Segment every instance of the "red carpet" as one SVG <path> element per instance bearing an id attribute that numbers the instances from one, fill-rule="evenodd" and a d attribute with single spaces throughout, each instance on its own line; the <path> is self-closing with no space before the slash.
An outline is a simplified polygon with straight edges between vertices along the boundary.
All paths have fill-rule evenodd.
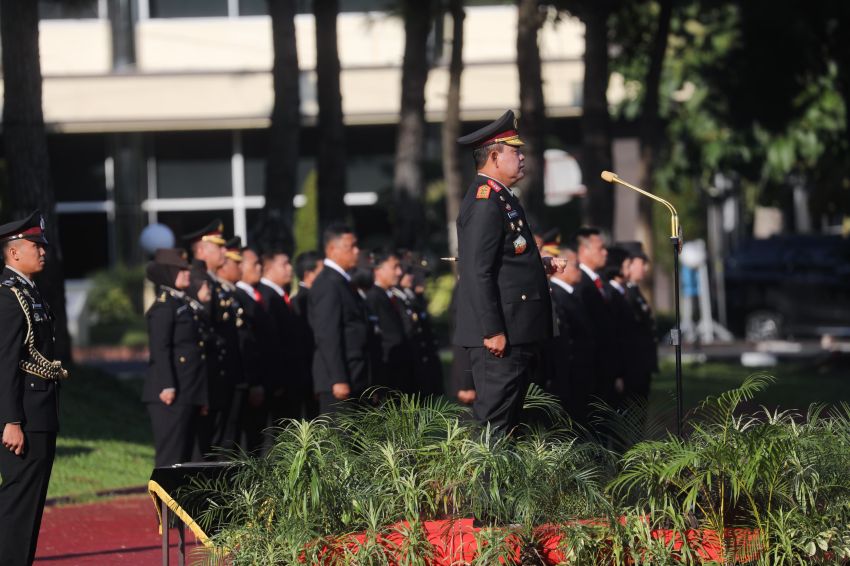
<path id="1" fill-rule="evenodd" d="M 158 531 L 156 511 L 150 497 L 146 495 L 116 498 L 89 504 L 71 505 L 45 509 L 39 540 L 35 564 L 42 566 L 113 565 L 162 565 L 161 538 Z M 171 553 L 170 565 L 177 565 L 177 531 L 172 529 L 170 533 Z M 192 551 L 196 548 L 194 536 L 187 528 L 187 564 L 200 561 L 191 559 Z"/>

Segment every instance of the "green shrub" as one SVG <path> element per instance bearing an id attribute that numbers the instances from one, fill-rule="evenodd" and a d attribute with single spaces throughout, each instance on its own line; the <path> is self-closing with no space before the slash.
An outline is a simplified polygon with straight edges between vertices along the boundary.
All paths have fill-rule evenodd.
<path id="1" fill-rule="evenodd" d="M 532 386 L 525 407 L 545 411 L 552 428 L 522 427 L 509 436 L 495 435 L 470 423 L 467 409 L 443 400 L 392 394 L 381 407 L 355 405 L 335 419 L 284 422 L 269 455 L 259 458 L 235 455 L 236 479 L 226 485 L 194 485 L 194 492 L 215 503 L 201 519 L 202 526 L 224 525 L 213 538 L 214 546 L 234 564 L 318 564 L 323 549 L 337 549 L 340 564 L 395 564 L 381 539 L 404 527 L 413 557 L 404 564 L 421 564 L 429 546 L 423 539 L 422 521 L 475 517 L 483 526 L 476 536 L 480 551 L 473 564 L 547 564 L 540 556 L 542 537 L 560 536 L 560 549 L 570 564 L 682 564 L 711 563 L 736 564 L 843 564 L 850 556 L 850 406 L 842 405 L 830 412 L 814 406 L 805 414 L 764 410 L 752 415 L 741 413 L 741 405 L 772 381 L 765 376 L 753 376 L 739 388 L 705 400 L 688 421 L 687 435 L 639 442 L 618 456 L 607 448 L 611 440 L 573 431 L 552 398 Z M 347 535 L 363 532 L 356 556 Z"/>
<path id="2" fill-rule="evenodd" d="M 130 268 L 124 266 L 118 266 L 114 268 L 98 272 L 92 278 L 92 286 L 87 297 L 86 308 L 90 321 L 89 338 L 93 344 L 125 344 L 125 335 L 133 344 L 139 344 L 139 332 L 145 332 L 144 316 L 142 303 L 143 297 L 144 275 L 142 267 Z M 141 344 L 147 343 L 145 339 Z"/>

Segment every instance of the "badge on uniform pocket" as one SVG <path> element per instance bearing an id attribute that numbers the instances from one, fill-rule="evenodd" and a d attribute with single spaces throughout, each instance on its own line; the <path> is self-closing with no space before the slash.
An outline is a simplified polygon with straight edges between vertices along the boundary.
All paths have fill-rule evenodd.
<path id="1" fill-rule="evenodd" d="M 526 250 L 527 246 L 527 242 L 523 236 L 519 235 L 513 242 L 514 249 L 515 251 L 515 255 L 520 255 Z"/>

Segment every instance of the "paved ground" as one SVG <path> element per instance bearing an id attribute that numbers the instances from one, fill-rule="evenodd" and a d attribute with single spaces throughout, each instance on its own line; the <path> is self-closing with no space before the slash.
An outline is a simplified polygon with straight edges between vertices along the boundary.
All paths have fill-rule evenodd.
<path id="1" fill-rule="evenodd" d="M 156 511 L 150 497 L 146 495 L 126 497 L 121 497 L 93 503 L 47 508 L 44 515 L 35 564 L 41 566 L 96 566 L 128 565 L 151 566 L 163 564 L 161 549 L 161 538 L 158 532 Z M 177 565 L 176 531 L 171 530 L 171 540 L 170 564 Z M 195 538 L 187 531 L 187 556 L 195 547 Z M 190 559 L 186 563 L 198 562 Z"/>

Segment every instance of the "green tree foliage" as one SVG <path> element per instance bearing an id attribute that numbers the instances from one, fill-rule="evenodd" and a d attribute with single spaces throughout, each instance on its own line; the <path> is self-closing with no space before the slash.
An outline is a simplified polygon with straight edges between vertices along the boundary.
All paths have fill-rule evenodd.
<path id="1" fill-rule="evenodd" d="M 841 80 L 847 71 L 829 32 L 836 28 L 848 28 L 847 9 L 835 2 L 818 3 L 816 8 L 796 0 L 737 2 L 714 0 L 692 0 L 676 2 L 662 77 L 659 110 L 665 131 L 652 188 L 677 204 L 689 237 L 704 236 L 703 196 L 718 171 L 739 177 L 748 211 L 756 204 L 780 205 L 789 198 L 789 175 L 802 176 L 812 188 L 812 213 L 850 212 L 850 182 L 848 178 L 846 98 L 842 95 Z M 612 26 L 613 69 L 624 78 L 626 98 L 614 111 L 625 119 L 638 119 L 641 108 L 643 79 L 648 65 L 652 25 L 660 10 L 657 1 L 626 3 L 615 15 Z M 666 234 L 666 218 L 656 218 L 657 235 Z"/>
<path id="2" fill-rule="evenodd" d="M 312 170 L 305 179 L 302 193 L 305 199 L 305 204 L 294 212 L 294 225 L 295 249 L 293 257 L 297 257 L 301 252 L 319 250 L 320 243 L 319 227 L 317 171 Z"/>

